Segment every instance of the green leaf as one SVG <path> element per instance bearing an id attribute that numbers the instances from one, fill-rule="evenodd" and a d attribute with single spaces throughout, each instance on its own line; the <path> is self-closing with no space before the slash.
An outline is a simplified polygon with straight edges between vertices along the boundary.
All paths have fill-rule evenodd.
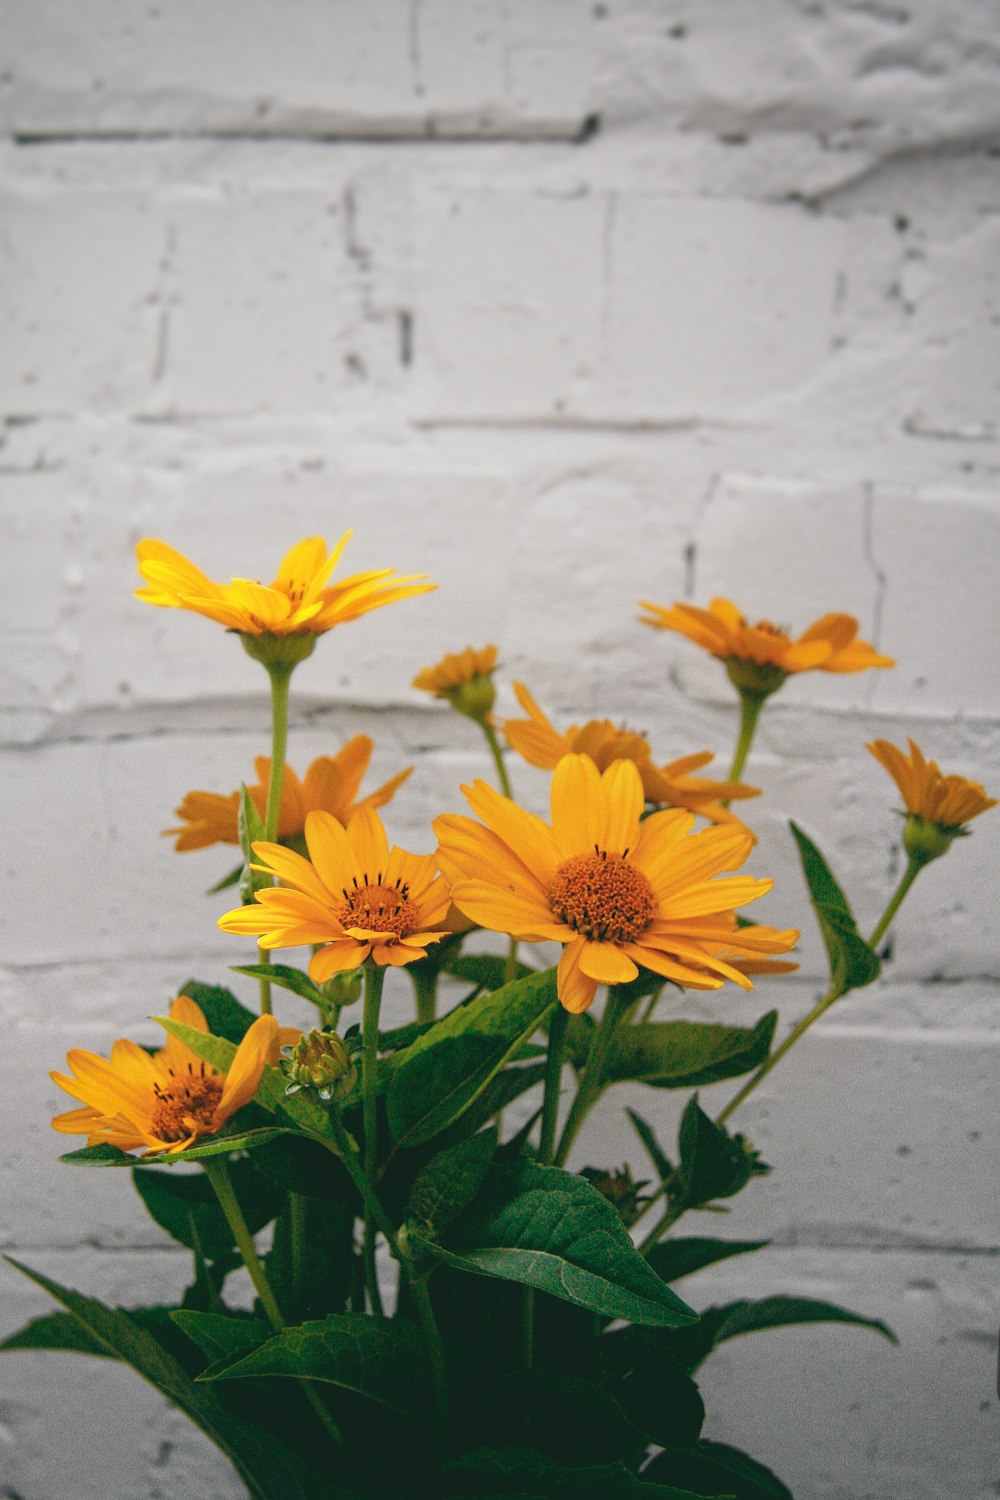
<path id="1" fill-rule="evenodd" d="M 697 1385 L 682 1366 L 651 1346 L 642 1347 L 634 1366 L 615 1389 L 622 1408 L 631 1421 L 656 1445 L 676 1444 L 687 1445 L 698 1440 L 705 1417 L 705 1407 Z"/>
<path id="2" fill-rule="evenodd" d="M 202 1373 L 198 1380 L 209 1382 L 252 1377 L 292 1377 L 322 1381 L 359 1393 L 402 1415 L 425 1420 L 429 1414 L 430 1379 L 422 1336 L 414 1324 L 351 1312 L 283 1329 L 250 1354 L 220 1361 Z"/>
<path id="3" fill-rule="evenodd" d="M 688 1208 L 697 1208 L 715 1199 L 732 1196 L 741 1190 L 752 1177 L 770 1171 L 740 1134 L 732 1136 L 721 1126 L 714 1123 L 699 1107 L 697 1095 L 693 1095 L 684 1111 L 679 1134 L 680 1163 L 675 1178 L 676 1186 L 672 1193 L 675 1203 Z"/>
<path id="4" fill-rule="evenodd" d="M 444 965 L 444 972 L 486 990 L 493 991 L 499 989 L 505 984 L 507 957 L 488 954 L 455 956 Z M 537 971 L 525 963 L 517 961 L 515 978 L 523 978 Z"/>
<path id="5" fill-rule="evenodd" d="M 627 1108 L 626 1113 L 651 1159 L 661 1183 L 666 1181 L 673 1175 L 674 1167 L 662 1149 L 652 1125 L 633 1109 Z"/>
<path id="6" fill-rule="evenodd" d="M 333 1500 L 338 1493 L 326 1478 L 321 1479 L 306 1468 L 298 1453 L 271 1434 L 233 1416 L 209 1388 L 196 1386 L 179 1362 L 138 1319 L 137 1315 L 111 1308 L 60 1285 L 9 1257 L 7 1262 L 53 1296 L 108 1353 L 123 1360 L 158 1389 L 187 1416 L 227 1455 L 249 1490 L 252 1500 L 273 1500 L 279 1493 L 286 1500 Z"/>
<path id="7" fill-rule="evenodd" d="M 210 1182 L 201 1172 L 190 1174 L 155 1169 L 136 1171 L 133 1176 L 134 1185 L 152 1218 L 178 1242 L 193 1250 L 198 1246 L 207 1259 L 213 1260 L 231 1250 L 234 1244 L 233 1236 Z M 285 1196 L 246 1162 L 237 1160 L 230 1168 L 231 1181 L 251 1233 L 256 1233 L 276 1216 L 284 1204 Z"/>
<path id="8" fill-rule="evenodd" d="M 652 1482 L 646 1484 L 621 1463 L 566 1467 L 530 1449 L 505 1448 L 495 1450 L 483 1449 L 468 1454 L 446 1467 L 445 1474 L 464 1484 L 477 1484 L 472 1494 L 505 1496 L 540 1495 L 547 1500 L 698 1500 L 690 1492 Z"/>
<path id="9" fill-rule="evenodd" d="M 251 868 L 254 857 L 252 843 L 266 840 L 266 828 L 245 784 L 241 783 L 238 816 L 238 829 L 240 846 L 244 856 L 244 863 L 239 882 L 241 898 L 244 905 L 249 904 L 253 901 L 256 891 L 274 883 L 273 876 Z"/>
<path id="10" fill-rule="evenodd" d="M 832 1322 L 870 1328 L 880 1333 L 894 1344 L 897 1340 L 890 1328 L 879 1320 L 864 1317 L 830 1303 L 802 1297 L 773 1296 L 755 1301 L 743 1299 L 703 1310 L 697 1326 L 673 1331 L 665 1337 L 663 1347 L 690 1371 L 696 1370 L 715 1348 L 731 1338 L 754 1332 L 817 1322 Z"/>
<path id="11" fill-rule="evenodd" d="M 635 1080 L 655 1087 L 672 1088 L 704 1085 L 744 1074 L 758 1067 L 768 1055 L 777 1019 L 777 1011 L 766 1014 L 752 1029 L 678 1021 L 640 1024 L 620 1029 L 605 1073 L 611 1081 Z"/>
<path id="12" fill-rule="evenodd" d="M 793 821 L 790 826 L 796 842 L 805 877 L 827 951 L 831 978 L 839 994 L 870 984 L 879 974 L 881 961 L 861 936 L 846 898 L 819 849 Z"/>
<path id="13" fill-rule="evenodd" d="M 91 1335 L 78 1319 L 65 1311 L 41 1316 L 34 1319 L 21 1329 L 0 1341 L 0 1351 L 13 1352 L 20 1350 L 55 1350 L 85 1354 L 91 1356 L 117 1358 L 113 1350 Z"/>
<path id="14" fill-rule="evenodd" d="M 642 1433 L 627 1418 L 613 1392 L 592 1380 L 537 1367 L 501 1375 L 494 1386 L 484 1388 L 478 1379 L 474 1390 L 464 1393 L 469 1401 L 484 1403 L 490 1415 L 488 1440 L 495 1443 L 527 1444 L 550 1459 L 574 1466 L 613 1463 L 628 1456 L 638 1462 L 645 1454 L 647 1443 Z M 466 1422 L 459 1418 L 455 1425 L 467 1432 Z"/>
<path id="15" fill-rule="evenodd" d="M 390 1078 L 387 1096 L 388 1123 L 396 1147 L 421 1145 L 443 1130 L 463 1113 L 539 1027 L 557 1002 L 555 969 L 517 980 L 456 1010 L 438 1022 L 405 1051 L 389 1057 Z"/>
<path id="16" fill-rule="evenodd" d="M 752 1252 L 766 1247 L 770 1241 L 733 1241 L 702 1237 L 682 1237 L 669 1239 L 653 1247 L 647 1254 L 648 1262 L 666 1283 L 670 1283 L 724 1259 Z"/>
<path id="17" fill-rule="evenodd" d="M 138 1160 L 129 1153 L 106 1143 L 101 1143 L 85 1147 L 60 1155 L 59 1160 L 64 1163 L 74 1165 L 98 1167 L 123 1167 L 134 1168 L 142 1166 L 142 1162 Z"/>
<path id="18" fill-rule="evenodd" d="M 439 1231 L 449 1226 L 473 1200 L 483 1183 L 497 1145 L 497 1136 L 495 1128 L 469 1137 L 437 1155 L 420 1170 L 413 1184 L 405 1213 L 406 1219 L 415 1221 L 430 1230 Z"/>
<path id="19" fill-rule="evenodd" d="M 232 1314 L 228 1315 L 181 1309 L 170 1312 L 171 1318 L 212 1362 L 235 1356 L 257 1347 L 267 1341 L 272 1331 L 269 1325 L 260 1319 Z"/>
<path id="20" fill-rule="evenodd" d="M 793 1500 L 791 1492 L 771 1471 L 745 1454 L 727 1445 L 705 1441 L 688 1448 L 668 1447 L 643 1469 L 641 1477 L 644 1481 L 668 1480 L 685 1484 L 703 1496 L 721 1494 L 732 1495 L 735 1500 Z"/>
<path id="21" fill-rule="evenodd" d="M 523 1094 L 544 1081 L 545 1063 L 524 1066 L 511 1066 L 498 1073 L 472 1105 L 440 1138 L 442 1145 L 450 1145 L 475 1133 Z"/>
<path id="22" fill-rule="evenodd" d="M 242 863 L 236 866 L 205 891 L 205 895 L 214 895 L 239 883 L 244 868 Z"/>
<path id="23" fill-rule="evenodd" d="M 278 1068 L 265 1066 L 254 1100 L 268 1111 L 286 1117 L 304 1131 L 332 1139 L 332 1129 L 327 1108 L 307 1089 L 290 1096 L 286 1095 L 287 1078 Z M 155 1018 L 173 1035 L 177 1037 L 194 1052 L 221 1072 L 227 1073 L 238 1049 L 232 1042 L 211 1033 L 207 1034 L 168 1018 Z M 192 1148 L 184 1154 L 190 1159 L 196 1148 Z"/>
<path id="24" fill-rule="evenodd" d="M 178 991 L 194 1000 L 204 1014 L 210 1033 L 216 1036 L 238 1044 L 256 1018 L 255 1014 L 241 1003 L 229 989 L 205 984 L 196 980 L 189 980 Z"/>
<path id="25" fill-rule="evenodd" d="M 634 1246 L 615 1209 L 583 1178 L 522 1159 L 494 1165 L 473 1205 L 455 1226 L 447 1248 L 415 1234 L 424 1250 L 458 1269 L 529 1285 L 604 1316 L 661 1327 L 679 1326 L 695 1320 L 697 1316 L 656 1276 Z"/>
<path id="26" fill-rule="evenodd" d="M 320 987 L 313 982 L 305 971 L 287 965 L 270 963 L 238 966 L 230 966 L 232 971 L 249 977 L 268 980 L 273 985 L 288 990 L 315 1005 L 325 1012 L 330 1009 L 330 1000 Z"/>

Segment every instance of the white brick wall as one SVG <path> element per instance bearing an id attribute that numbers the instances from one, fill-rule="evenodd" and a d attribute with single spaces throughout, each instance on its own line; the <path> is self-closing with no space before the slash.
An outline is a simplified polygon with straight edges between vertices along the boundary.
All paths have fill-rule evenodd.
<path id="1" fill-rule="evenodd" d="M 131 598 L 134 540 L 161 534 L 215 573 L 267 573 L 290 539 L 356 527 L 348 564 L 430 572 L 441 589 L 330 635 L 298 673 L 291 762 L 298 767 L 364 728 L 377 738 L 376 774 L 418 766 L 389 820 L 399 841 L 430 847 L 429 821 L 484 764 L 475 736 L 408 688 L 415 669 L 467 641 L 500 643 L 505 677 L 524 676 L 556 715 L 628 717 L 667 756 L 732 745 L 733 707 L 720 671 L 681 640 L 638 627 L 635 602 L 731 593 L 751 611 L 803 625 L 826 609 L 849 608 L 899 665 L 896 672 L 796 680 L 767 710 L 749 775 L 763 790 L 755 867 L 778 878 L 765 915 L 804 925 L 802 976 L 724 1001 L 724 1013 L 747 1021 L 775 1002 L 787 1022 L 811 1003 L 822 967 L 784 824 L 793 815 L 819 838 L 870 926 L 898 876 L 892 787 L 861 745 L 912 733 L 948 767 L 1000 787 L 998 470 L 1000 62 L 993 9 L 977 0 L 820 6 L 785 0 L 410 0 L 211 1 L 6 0 L 0 5 L 1 511 L 9 547 L 0 607 L 5 866 L 0 1244 L 60 1278 L 124 1303 L 174 1292 L 186 1270 L 118 1177 L 60 1169 L 48 1117 L 63 1101 L 46 1076 L 71 1044 L 102 1048 L 159 1009 L 189 973 L 220 980 L 239 949 L 211 924 L 227 899 L 202 897 L 226 856 L 175 857 L 157 833 L 188 786 L 232 787 L 267 745 L 261 673 L 230 640 L 195 618 L 142 609 Z M 691 1284 L 692 1299 L 801 1288 L 888 1318 L 904 1338 L 898 1353 L 848 1330 L 810 1330 L 733 1344 L 706 1375 L 713 1435 L 744 1442 L 808 1500 L 983 1500 L 996 1492 L 997 1067 L 1000 1033 L 995 907 L 1000 819 L 993 815 L 917 884 L 882 981 L 848 1001 L 757 1096 L 741 1121 L 776 1169 L 737 1202 L 727 1233 L 771 1235 L 777 1248 Z M 35 1500 L 236 1496 L 240 1487 L 189 1429 L 131 1376 L 55 1355 L 5 1361 L 0 1386 L 0 1492 Z M 617 1161 L 633 1151 L 619 1120 L 623 1089 L 609 1096 L 581 1150 Z M 3 1272 L 3 1328 L 42 1309 L 36 1292 Z M 515 764 L 516 788 L 537 806 L 545 778 Z M 645 1100 L 669 1134 L 677 1101 Z"/>

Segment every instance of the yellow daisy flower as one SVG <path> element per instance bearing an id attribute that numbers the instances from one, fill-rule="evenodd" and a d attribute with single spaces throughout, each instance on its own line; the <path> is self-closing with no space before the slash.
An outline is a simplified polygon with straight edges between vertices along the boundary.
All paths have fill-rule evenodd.
<path id="1" fill-rule="evenodd" d="M 956 774 L 943 775 L 935 761 L 927 761 L 914 741 L 908 740 L 910 751 L 909 756 L 886 740 L 878 739 L 866 747 L 896 782 L 908 813 L 952 833 L 960 831 L 965 823 L 998 804 L 997 799 L 990 798 L 980 784 Z"/>
<path id="2" fill-rule="evenodd" d="M 603 774 L 587 755 L 565 755 L 555 768 L 551 790 L 551 827 L 480 781 L 462 791 L 482 823 L 449 814 L 434 821 L 439 840 L 438 861 L 460 909 L 482 926 L 524 941 L 557 941 L 564 945 L 557 976 L 559 1000 L 568 1011 L 587 1010 L 600 983 L 621 985 L 637 977 L 640 965 L 676 983 L 702 989 L 718 989 L 727 978 L 749 990 L 751 982 L 720 952 L 735 956 L 786 952 L 795 942 L 798 933 L 760 927 L 736 928 L 732 910 L 767 893 L 773 882 L 749 877 L 715 878 L 742 865 L 753 844 L 752 834 L 738 826 L 713 827 L 692 835 L 693 814 L 672 808 L 643 819 L 644 795 L 639 769 L 629 760 L 615 760 Z"/>
<path id="3" fill-rule="evenodd" d="M 438 876 L 433 856 L 418 856 L 389 846 L 380 818 L 370 807 L 358 809 L 345 829 L 329 812 L 309 812 L 304 823 L 308 860 L 276 843 L 258 842 L 252 846 L 261 863 L 253 867 L 280 878 L 282 885 L 258 890 L 255 902 L 226 914 L 217 921 L 223 931 L 256 936 L 264 949 L 323 943 L 309 964 L 309 975 L 321 984 L 335 973 L 359 967 L 369 957 L 379 966 L 400 966 L 426 956 L 427 946 L 448 935 L 445 920 L 451 898 L 445 882 Z"/>
<path id="4" fill-rule="evenodd" d="M 413 687 L 449 701 L 455 709 L 480 722 L 487 717 L 495 701 L 495 691 L 491 675 L 497 663 L 497 647 L 492 644 L 479 649 L 470 646 L 458 653 L 447 654 L 433 666 L 422 669 L 412 681 Z"/>
<path id="5" fill-rule="evenodd" d="M 319 757 L 311 763 L 302 781 L 287 763 L 284 768 L 277 836 L 282 841 L 301 838 L 309 811 L 327 811 L 345 825 L 358 807 L 379 808 L 387 804 L 414 769 L 409 767 L 360 800 L 356 800 L 375 745 L 370 737 L 361 733 L 350 740 L 336 755 Z M 226 795 L 197 790 L 186 793 L 174 814 L 182 820 L 180 826 L 163 831 L 165 836 L 176 836 L 175 851 L 180 852 L 207 847 L 216 843 L 239 845 L 238 820 L 240 796 L 238 790 Z M 269 757 L 256 757 L 255 766 L 258 781 L 247 790 L 263 821 L 265 813 L 271 762 Z"/>
<path id="6" fill-rule="evenodd" d="M 349 576 L 336 585 L 326 585 L 352 533 L 347 531 L 329 555 L 323 538 L 315 537 L 300 541 L 286 554 L 271 585 L 235 577 L 227 585 L 212 581 L 184 556 L 160 540 L 142 540 L 136 548 L 139 571 L 147 586 L 135 590 L 136 597 L 156 606 L 189 609 L 247 637 L 317 635 L 379 607 L 436 588 L 421 575 L 396 577 L 392 568 Z"/>
<path id="7" fill-rule="evenodd" d="M 128 1151 L 142 1147 L 146 1156 L 161 1152 L 177 1155 L 202 1138 L 214 1134 L 256 1094 L 265 1064 L 276 1065 L 283 1036 L 274 1017 L 261 1015 L 248 1029 L 226 1074 L 221 1073 L 170 1034 L 165 1047 L 153 1055 L 130 1040 L 120 1039 L 113 1044 L 110 1060 L 80 1049 L 70 1050 L 66 1060 L 72 1076 L 52 1071 L 52 1079 L 84 1106 L 53 1118 L 52 1125 L 58 1132 L 87 1135 L 87 1145 L 107 1143 Z M 207 1034 L 209 1028 L 200 1006 L 183 994 L 171 1004 L 170 1018 Z"/>
<path id="8" fill-rule="evenodd" d="M 732 601 L 719 597 L 713 598 L 707 610 L 678 601 L 671 609 L 640 600 L 641 607 L 650 613 L 640 621 L 655 628 L 677 631 L 716 657 L 728 663 L 748 663 L 759 668 L 770 668 L 779 674 L 775 686 L 789 674 L 815 669 L 844 674 L 894 666 L 894 660 L 875 651 L 870 644 L 857 638 L 858 621 L 850 615 L 839 613 L 825 615 L 810 626 L 794 641 L 786 628 L 763 619 L 752 625 Z"/>
<path id="9" fill-rule="evenodd" d="M 618 727 L 608 720 L 591 720 L 581 726 L 571 725 L 560 733 L 540 708 L 524 684 L 516 681 L 513 685 L 518 701 L 529 716 L 523 720 L 508 720 L 502 729 L 509 743 L 529 764 L 551 771 L 566 753 L 588 754 L 602 773 L 617 758 L 634 762 L 638 768 L 646 801 L 686 809 L 716 823 L 736 823 L 740 822 L 721 803 L 759 795 L 759 790 L 743 783 L 712 780 L 691 775 L 714 758 L 711 751 L 695 753 L 659 767 L 653 765 L 651 747 L 643 735 Z"/>

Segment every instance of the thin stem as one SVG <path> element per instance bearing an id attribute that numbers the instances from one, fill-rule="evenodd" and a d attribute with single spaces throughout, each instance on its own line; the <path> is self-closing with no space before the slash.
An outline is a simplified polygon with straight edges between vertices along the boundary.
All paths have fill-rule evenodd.
<path id="1" fill-rule="evenodd" d="M 479 720 L 495 765 L 500 789 L 503 795 L 513 801 L 513 795 L 500 744 L 494 728 L 487 718 Z M 504 973 L 504 983 L 510 983 L 516 976 L 518 941 L 512 937 L 509 941 Z"/>
<path id="2" fill-rule="evenodd" d="M 911 856 L 898 886 L 868 941 L 868 945 L 874 950 L 884 935 L 920 871 L 928 861 L 915 859 Z"/>
<path id="3" fill-rule="evenodd" d="M 438 974 L 422 970 L 418 964 L 409 966 L 411 970 L 411 977 L 414 987 L 416 1003 L 416 1018 L 418 1023 L 425 1024 L 436 1020 L 437 988 Z"/>
<path id="4" fill-rule="evenodd" d="M 442 1454 L 446 1453 L 449 1445 L 449 1400 L 448 1381 L 444 1350 L 434 1313 L 425 1277 L 412 1276 L 409 1283 L 424 1337 L 431 1366 L 439 1440 Z"/>
<path id="5" fill-rule="evenodd" d="M 363 1050 L 362 1086 L 363 1096 L 365 1178 L 368 1184 L 364 1229 L 363 1258 L 366 1283 L 372 1310 L 377 1316 L 384 1314 L 377 1280 L 375 1242 L 377 1225 L 368 1204 L 375 1195 L 378 1159 L 376 1082 L 378 1046 L 378 1024 L 385 970 L 370 962 L 365 965 L 362 1032 Z"/>
<path id="6" fill-rule="evenodd" d="M 827 992 L 805 1016 L 796 1025 L 785 1039 L 765 1060 L 716 1118 L 715 1123 L 722 1126 L 735 1111 L 756 1088 L 803 1035 L 835 1002 L 843 992 L 839 983 L 835 982 Z"/>
<path id="7" fill-rule="evenodd" d="M 289 684 L 293 668 L 285 664 L 275 664 L 267 667 L 271 686 L 272 740 L 270 766 L 264 824 L 265 841 L 273 842 L 277 839 L 287 740 Z M 272 1014 L 271 985 L 267 977 L 260 977 L 259 984 L 261 1014 Z M 272 954 L 259 946 L 259 960 L 265 964 L 271 961 Z"/>
<path id="8" fill-rule="evenodd" d="M 638 1249 L 643 1255 L 647 1254 L 666 1232 L 684 1213 L 684 1207 L 679 1205 L 668 1206 L 664 1213 L 639 1244 Z"/>
<path id="9" fill-rule="evenodd" d="M 564 1050 L 569 1014 L 561 1005 L 557 1005 L 550 1024 L 548 1051 L 546 1061 L 541 1132 L 538 1159 L 543 1164 L 549 1164 L 552 1160 L 555 1144 L 558 1114 L 561 1074 L 564 1060 Z"/>
<path id="10" fill-rule="evenodd" d="M 765 701 L 765 696 L 741 690 L 740 695 L 741 712 L 740 729 L 733 760 L 727 778 L 730 782 L 737 781 L 745 765 L 754 736 L 759 715 Z"/>
<path id="11" fill-rule="evenodd" d="M 235 1193 L 227 1164 L 223 1158 L 202 1158 L 201 1164 L 212 1186 L 271 1327 L 277 1333 L 286 1325 L 255 1248 L 253 1239 Z M 343 1451 L 347 1445 L 339 1427 L 311 1382 L 303 1379 L 299 1383 L 305 1396 L 335 1447 Z"/>
<path id="12" fill-rule="evenodd" d="M 592 1040 L 586 1067 L 564 1127 L 554 1161 L 555 1166 L 564 1166 L 573 1142 L 589 1111 L 600 1095 L 606 1062 L 617 1027 L 628 1007 L 620 999 L 617 987 L 611 986 L 609 990 L 601 1021 Z"/>

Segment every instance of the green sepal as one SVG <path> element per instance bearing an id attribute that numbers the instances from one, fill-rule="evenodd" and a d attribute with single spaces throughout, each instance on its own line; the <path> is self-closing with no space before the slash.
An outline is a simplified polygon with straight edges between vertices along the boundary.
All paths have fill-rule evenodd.
<path id="1" fill-rule="evenodd" d="M 880 972 L 880 959 L 861 935 L 847 899 L 820 851 L 793 820 L 790 827 L 797 844 L 804 875 L 826 948 L 832 984 L 839 996 L 872 983 Z"/>
<path id="2" fill-rule="evenodd" d="M 659 1088 L 675 1088 L 705 1085 L 744 1074 L 757 1068 L 768 1056 L 778 1016 L 776 1011 L 770 1011 L 752 1029 L 679 1021 L 647 1023 L 620 1028 L 604 1075 L 610 1081 L 635 1081 Z"/>

